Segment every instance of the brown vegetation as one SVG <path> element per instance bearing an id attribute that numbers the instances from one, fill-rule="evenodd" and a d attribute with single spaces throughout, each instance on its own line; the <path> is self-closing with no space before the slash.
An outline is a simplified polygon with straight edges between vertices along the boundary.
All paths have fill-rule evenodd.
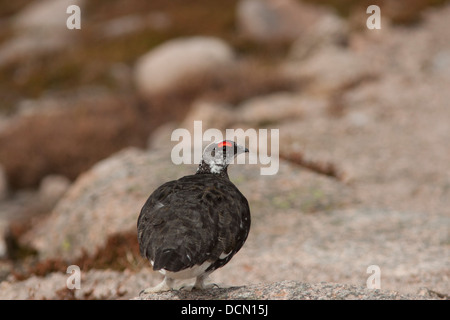
<path id="1" fill-rule="evenodd" d="M 330 6 L 336 9 L 342 16 L 349 16 L 357 11 L 361 11 L 365 12 L 365 9 L 370 5 L 378 5 L 382 10 L 382 14 L 393 22 L 399 24 L 411 24 L 419 21 L 422 13 L 427 7 L 441 5 L 449 0 L 397 0 L 395 1 L 383 0 L 310 0 L 303 0 L 315 4 L 320 4 Z"/>
<path id="2" fill-rule="evenodd" d="M 13 273 L 14 277 L 18 280 L 23 280 L 28 278 L 33 275 L 40 276 L 44 276 L 53 272 L 66 272 L 68 265 L 78 265 L 84 272 L 93 269 L 109 269 L 121 271 L 128 269 L 135 271 L 147 266 L 147 261 L 140 257 L 138 244 L 136 240 L 138 236 L 134 230 L 126 233 L 115 234 L 109 237 L 105 245 L 97 250 L 94 254 L 90 255 L 84 252 L 81 257 L 73 261 L 68 261 L 63 259 L 57 258 L 38 260 L 28 257 L 26 260 L 22 255 L 22 260 L 18 261 L 18 266 Z"/>
<path id="3" fill-rule="evenodd" d="M 306 158 L 303 153 L 299 152 L 293 152 L 286 154 L 280 154 L 280 158 L 288 161 L 305 168 L 310 170 L 316 173 L 324 175 L 335 178 L 339 180 L 343 180 L 344 176 L 343 172 L 336 167 L 336 165 L 330 162 L 320 161 L 309 159 Z"/>

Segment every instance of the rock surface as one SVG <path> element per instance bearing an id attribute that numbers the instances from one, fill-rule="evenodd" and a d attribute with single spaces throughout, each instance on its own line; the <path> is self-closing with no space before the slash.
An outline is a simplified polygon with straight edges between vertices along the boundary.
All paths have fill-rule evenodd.
<path id="1" fill-rule="evenodd" d="M 82 275 L 79 289 L 68 289 L 66 283 L 70 275 L 61 273 L 54 273 L 46 277 L 33 277 L 18 283 L 4 281 L 0 285 L 0 299 L 4 300 L 19 299 L 53 299 L 122 299 L 145 300 L 301 300 L 362 300 L 396 300 L 439 299 L 446 298 L 424 288 L 420 294 L 403 294 L 393 291 L 374 289 L 369 289 L 360 286 L 328 283 L 315 283 L 311 284 L 298 281 L 287 281 L 267 283 L 261 283 L 243 286 L 237 286 L 226 288 L 218 288 L 196 291 L 172 291 L 139 296 L 140 288 L 145 288 L 147 276 L 142 272 L 136 274 L 128 272 L 104 271 L 92 270 Z"/>
<path id="2" fill-rule="evenodd" d="M 366 186 L 348 184 L 301 169 L 285 161 L 280 161 L 279 174 L 272 176 L 261 176 L 259 172 L 260 165 L 236 165 L 230 169 L 230 177 L 250 201 L 252 213 L 252 228 L 246 245 L 227 266 L 211 275 L 213 280 L 234 285 L 250 283 L 301 279 L 308 282 L 324 281 L 345 283 L 364 284 L 368 276 L 366 270 L 371 265 L 379 265 L 382 273 L 382 288 L 414 293 L 422 286 L 428 286 L 441 292 L 446 292 L 447 260 L 442 254 L 443 246 L 448 236 L 448 217 L 437 214 L 372 207 L 362 201 L 357 190 Z M 85 252 L 93 254 L 115 233 L 135 231 L 137 215 L 150 192 L 165 181 L 195 172 L 195 165 L 174 166 L 170 160 L 170 149 L 147 152 L 129 149 L 101 162 L 77 180 L 54 209 L 50 216 L 31 229 L 22 239 L 28 245 L 37 249 L 41 258 L 64 258 L 74 261 Z M 153 272 L 154 285 L 160 276 Z"/>
<path id="3" fill-rule="evenodd" d="M 281 282 L 256 284 L 245 286 L 234 287 L 223 289 L 211 289 L 203 291 L 186 292 L 182 291 L 173 291 L 162 293 L 145 295 L 134 298 L 137 300 L 206 300 L 210 299 L 221 300 L 298 300 L 357 300 L 401 300 L 432 299 L 433 295 L 403 295 L 394 291 L 385 291 L 377 289 L 369 289 L 352 285 L 348 285 L 329 283 L 324 283 L 310 284 L 297 281 L 283 281 Z"/>
<path id="4" fill-rule="evenodd" d="M 81 272 L 80 289 L 68 289 L 67 284 L 71 274 L 67 273 L 56 272 L 44 277 L 33 276 L 24 281 L 18 282 L 3 281 L 0 285 L 0 299 L 5 300 L 30 299 L 34 300 L 51 299 L 122 299 L 131 298 L 140 293 L 135 289 L 145 284 L 145 275 L 126 272 L 121 272 L 106 270 L 92 270 L 85 273 Z"/>

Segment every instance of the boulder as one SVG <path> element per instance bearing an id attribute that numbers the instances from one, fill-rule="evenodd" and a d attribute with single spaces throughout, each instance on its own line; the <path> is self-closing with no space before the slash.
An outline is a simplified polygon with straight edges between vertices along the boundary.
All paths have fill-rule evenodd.
<path id="1" fill-rule="evenodd" d="M 132 273 L 127 270 L 123 272 L 108 270 L 95 270 L 85 271 L 81 269 L 80 289 L 68 289 L 67 285 L 67 281 L 71 274 L 59 272 L 54 272 L 44 277 L 34 276 L 22 281 L 7 280 L 0 283 L 0 300 L 64 300 L 77 299 L 82 300 L 121 299 L 132 298 L 139 294 L 140 288 L 144 286 L 148 277 L 148 272 Z"/>
<path id="2" fill-rule="evenodd" d="M 149 194 L 157 187 L 168 179 L 180 176 L 180 170 L 186 172 L 187 168 L 174 166 L 170 160 L 170 154 L 164 153 L 154 153 L 148 154 L 135 148 L 130 148 L 98 163 L 90 170 L 80 176 L 71 186 L 47 218 L 23 236 L 23 242 L 38 249 L 41 258 L 58 257 L 73 260 L 81 256 L 83 250 L 92 255 L 98 247 L 103 246 L 110 235 L 126 231 L 134 230 L 140 210 Z M 166 170 L 170 168 L 170 173 Z"/>
<path id="3" fill-rule="evenodd" d="M 42 0 L 38 1 L 34 1 L 25 7 L 15 15 L 10 20 L 14 36 L 0 45 L 0 66 L 6 65 L 20 58 L 43 55 L 64 49 L 71 45 L 73 46 L 78 35 L 76 31 L 68 29 L 66 22 L 70 15 L 65 12 L 70 5 L 78 5 L 82 9 L 84 2 L 83 0 Z"/>
<path id="4" fill-rule="evenodd" d="M 298 281 L 286 281 L 263 283 L 225 288 L 215 288 L 204 290 L 190 291 L 172 291 L 142 296 L 138 296 L 139 292 L 147 285 L 148 277 L 148 271 L 143 271 L 136 274 L 127 271 L 123 272 L 111 271 L 92 270 L 81 274 L 80 289 L 71 290 L 66 287 L 66 282 L 70 274 L 53 273 L 45 277 L 32 277 L 22 282 L 6 281 L 0 283 L 0 299 L 4 300 L 21 299 L 57 300 L 66 299 L 109 299 L 158 300 L 268 300 L 393 300 L 421 300 L 442 299 L 446 297 L 425 288 L 419 294 L 402 294 L 395 291 L 372 289 L 368 289 L 362 286 L 331 283 L 306 283 Z M 277 311 L 271 310 L 272 315 Z"/>
<path id="5" fill-rule="evenodd" d="M 266 42 L 276 41 L 274 42 L 292 41 L 314 26 L 324 15 L 327 11 L 322 8 L 297 1 L 291 0 L 241 0 L 237 6 L 236 13 L 238 29 L 241 35 L 253 41 L 262 42 Z"/>
<path id="6" fill-rule="evenodd" d="M 408 293 L 416 293 L 419 287 L 425 286 L 444 293 L 447 287 L 445 280 L 446 258 L 441 254 L 446 236 L 446 218 L 438 215 L 427 215 L 422 212 L 400 212 L 384 209 L 369 209 L 370 201 L 361 202 L 359 196 L 370 186 L 361 182 L 355 186 L 342 183 L 335 179 L 309 171 L 281 159 L 278 174 L 270 176 L 260 175 L 260 165 L 235 165 L 229 169 L 230 177 L 249 201 L 252 213 L 252 227 L 246 244 L 228 265 L 211 275 L 212 281 L 229 285 L 236 285 L 287 280 L 299 280 L 310 283 L 325 281 L 354 284 L 365 284 L 368 277 L 366 270 L 371 265 L 378 265 L 382 273 L 381 288 Z M 162 183 L 195 172 L 196 164 L 175 166 L 170 159 L 170 149 L 146 151 L 127 149 L 99 163 L 75 181 L 48 217 L 36 224 L 21 238 L 21 242 L 37 249 L 41 260 L 48 258 L 66 259 L 70 262 L 82 256 L 84 252 L 93 255 L 115 234 L 135 231 L 138 214 L 149 194 Z M 161 274 L 152 271 L 145 286 L 156 285 L 161 279 Z"/>
<path id="7" fill-rule="evenodd" d="M 153 95 L 169 91 L 174 89 L 184 81 L 188 81 L 192 78 L 205 76 L 213 74 L 223 68 L 228 66 L 234 62 L 234 53 L 231 47 L 225 42 L 217 38 L 209 37 L 197 36 L 195 37 L 174 39 L 164 43 L 139 58 L 135 66 L 134 75 L 135 84 L 140 93 L 144 96 Z"/>
<path id="8" fill-rule="evenodd" d="M 252 123 L 262 125 L 269 123 L 274 123 L 291 118 L 296 118 L 301 117 L 303 111 L 301 107 L 298 103 L 298 99 L 295 99 L 294 95 L 289 93 L 276 93 L 270 95 L 254 97 L 243 102 L 239 107 L 240 115 L 240 119 L 248 123 Z"/>
<path id="9" fill-rule="evenodd" d="M 369 289 L 361 286 L 321 282 L 311 284 L 298 281 L 279 281 L 281 282 L 264 283 L 220 289 L 213 289 L 189 292 L 172 291 L 155 294 L 144 295 L 139 297 L 134 298 L 134 300 L 183 300 L 187 299 L 194 300 L 279 300 L 410 300 L 439 299 L 439 296 L 434 295 L 425 290 L 422 295 L 416 294 L 404 294 L 394 291 Z"/>
<path id="10" fill-rule="evenodd" d="M 288 59 L 299 60 L 304 59 L 314 54 L 324 48 L 336 46 L 337 47 L 345 45 L 348 39 L 348 30 L 349 28 L 346 21 L 335 14 L 331 12 L 325 14 L 310 27 L 304 30 L 295 40 L 292 45 L 288 55 Z"/>
<path id="11" fill-rule="evenodd" d="M 298 80 L 303 80 L 305 84 L 312 92 L 319 93 L 331 93 L 352 85 L 366 79 L 373 78 L 377 73 L 369 63 L 359 54 L 350 50 L 333 46 L 331 47 L 324 47 L 306 59 L 300 60 L 295 59 L 286 61 L 281 67 L 282 73 L 288 77 Z"/>
<path id="12" fill-rule="evenodd" d="M 68 31 L 66 24 L 66 22 L 69 16 L 66 11 L 69 6 L 74 5 L 81 7 L 83 6 L 84 2 L 83 0 L 41 0 L 37 1 L 34 1 L 28 5 L 13 17 L 12 22 L 14 28 L 19 31 L 36 32 L 46 32 L 50 33 L 53 32 Z"/>

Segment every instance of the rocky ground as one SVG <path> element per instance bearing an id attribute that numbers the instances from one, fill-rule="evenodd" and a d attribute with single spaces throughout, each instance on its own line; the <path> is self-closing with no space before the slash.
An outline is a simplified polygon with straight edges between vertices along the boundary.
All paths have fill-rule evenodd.
<path id="1" fill-rule="evenodd" d="M 397 24 L 394 8 L 382 6 L 382 30 L 367 30 L 365 10 L 355 9 L 346 20 L 327 7 L 319 7 L 295 1 L 240 1 L 235 3 L 232 14 L 205 34 L 197 31 L 182 37 L 171 37 L 178 16 L 168 8 L 119 16 L 120 9 L 107 8 L 116 15 L 112 18 L 80 1 L 80 6 L 91 12 L 87 21 L 102 21 L 72 41 L 88 44 L 98 32 L 115 42 L 152 29 L 169 38 L 109 69 L 114 86 L 86 87 L 88 82 L 72 91 L 54 89 L 38 97 L 15 101 L 13 89 L 26 90 L 19 85 L 1 93 L 9 107 L 0 120 L 0 299 L 135 299 L 141 290 L 161 281 L 161 275 L 150 270 L 148 263 L 139 256 L 136 238 L 136 219 L 148 195 L 163 182 L 194 172 L 196 165 L 173 165 L 171 133 L 178 128 L 193 129 L 193 122 L 201 119 L 203 128 L 279 129 L 279 169 L 276 175 L 260 175 L 263 164 L 234 165 L 229 169 L 231 179 L 249 200 L 252 214 L 252 229 L 245 245 L 229 264 L 211 275 L 211 281 L 233 287 L 190 293 L 173 292 L 145 297 L 149 299 L 404 299 L 449 299 L 450 155 L 450 53 L 450 4 L 421 10 L 412 24 Z M 40 9 L 22 9 L 4 21 L 11 29 L 0 36 L 0 67 L 8 71 L 17 64 L 13 40 L 30 38 L 23 23 L 34 11 L 56 10 L 54 1 L 46 0 Z M 66 285 L 68 265 L 79 265 L 81 272 L 81 290 L 69 290 Z M 368 267 L 376 264 L 380 269 L 381 290 L 367 290 Z M 56 37 L 45 50 L 70 56 Z M 90 80 L 96 82 L 101 63 Z M 37 50 L 36 54 L 45 58 L 48 53 Z M 256 156 L 260 150 L 253 146 L 251 153 Z M 101 29 L 107 19 L 110 28 Z"/>

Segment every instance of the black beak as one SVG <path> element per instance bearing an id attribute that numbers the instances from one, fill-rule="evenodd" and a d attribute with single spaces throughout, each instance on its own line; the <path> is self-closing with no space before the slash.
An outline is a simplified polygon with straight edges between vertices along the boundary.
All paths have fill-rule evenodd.
<path id="1" fill-rule="evenodd" d="M 234 147 L 234 154 L 235 156 L 239 154 L 245 153 L 249 153 L 249 149 L 246 148 L 242 146 L 235 144 Z"/>

